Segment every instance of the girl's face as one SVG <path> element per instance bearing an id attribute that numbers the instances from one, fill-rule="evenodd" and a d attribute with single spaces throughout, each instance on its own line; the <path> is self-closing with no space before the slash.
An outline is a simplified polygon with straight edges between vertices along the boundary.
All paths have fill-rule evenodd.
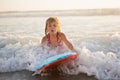
<path id="1" fill-rule="evenodd" d="M 47 31 L 51 34 L 53 34 L 57 33 L 57 26 L 55 22 L 50 23 L 47 27 Z"/>

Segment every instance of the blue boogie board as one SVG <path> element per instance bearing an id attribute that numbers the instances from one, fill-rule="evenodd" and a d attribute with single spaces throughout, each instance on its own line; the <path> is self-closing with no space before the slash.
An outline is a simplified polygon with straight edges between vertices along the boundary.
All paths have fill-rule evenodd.
<path id="1" fill-rule="evenodd" d="M 70 60 L 76 59 L 78 55 L 77 53 L 73 52 L 65 52 L 65 53 L 54 56 L 51 57 L 43 61 L 43 63 L 38 65 L 35 65 L 35 70 L 36 68 L 35 74 L 34 72 L 33 76 L 37 74 L 39 74 L 46 69 L 47 69 L 56 65 L 59 65 L 61 63 L 66 61 L 66 62 Z"/>

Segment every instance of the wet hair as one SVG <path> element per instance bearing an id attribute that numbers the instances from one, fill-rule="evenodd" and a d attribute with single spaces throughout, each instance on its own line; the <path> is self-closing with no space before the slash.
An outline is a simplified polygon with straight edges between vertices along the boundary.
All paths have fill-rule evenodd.
<path id="1" fill-rule="evenodd" d="M 55 22 L 57 28 L 57 32 L 60 32 L 60 23 L 58 19 L 56 18 L 58 17 L 50 17 L 46 20 L 45 31 L 45 35 L 49 34 L 48 33 L 47 30 L 47 26 L 50 26 L 51 24 L 51 23 Z"/>

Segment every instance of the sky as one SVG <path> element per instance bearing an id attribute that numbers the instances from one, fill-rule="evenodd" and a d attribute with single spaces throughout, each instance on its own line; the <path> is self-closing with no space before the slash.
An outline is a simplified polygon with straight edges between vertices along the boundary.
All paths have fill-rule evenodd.
<path id="1" fill-rule="evenodd" d="M 0 12 L 5 11 L 25 11 L 40 10 L 63 10 L 78 9 L 92 9 L 107 8 L 120 8 L 120 0 L 0 0 Z"/>

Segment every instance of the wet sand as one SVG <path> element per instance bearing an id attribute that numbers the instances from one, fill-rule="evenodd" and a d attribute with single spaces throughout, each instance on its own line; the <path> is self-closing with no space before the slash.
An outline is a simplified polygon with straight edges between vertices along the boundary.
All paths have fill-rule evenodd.
<path id="1" fill-rule="evenodd" d="M 52 72 L 51 74 L 42 76 L 39 75 L 33 76 L 32 75 L 33 72 L 24 70 L 22 71 L 10 72 L 0 73 L 0 80 L 98 80 L 93 76 L 88 76 L 85 74 L 81 73 L 77 75 L 73 75 L 63 74 L 59 74 L 56 72 Z"/>

